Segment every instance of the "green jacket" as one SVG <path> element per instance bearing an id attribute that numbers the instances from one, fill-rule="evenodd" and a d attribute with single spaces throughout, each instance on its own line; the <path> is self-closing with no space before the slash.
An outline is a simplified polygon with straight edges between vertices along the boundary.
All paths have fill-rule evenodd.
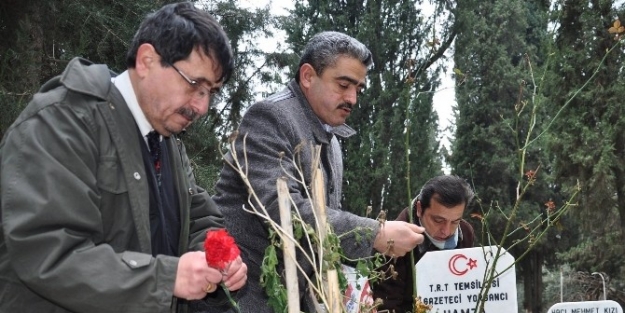
<path id="1" fill-rule="evenodd" d="M 179 257 L 151 255 L 148 182 L 142 158 L 140 136 L 134 119 L 122 96 L 111 82 L 111 73 L 105 65 L 96 65 L 78 58 L 71 61 L 63 73 L 45 84 L 9 129 L 0 143 L 0 312 L 87 312 L 91 313 L 106 312 L 182 312 L 185 308 L 172 297 Z M 173 137 L 166 138 L 170 154 L 180 206 L 181 231 L 179 249 L 181 253 L 191 250 L 201 250 L 207 228 L 222 227 L 222 216 L 206 191 L 196 185 L 182 142 Z"/>

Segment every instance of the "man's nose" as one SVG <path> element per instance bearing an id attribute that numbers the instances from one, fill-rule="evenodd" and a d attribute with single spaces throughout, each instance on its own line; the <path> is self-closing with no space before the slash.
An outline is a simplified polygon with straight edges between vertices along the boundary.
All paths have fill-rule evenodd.
<path id="1" fill-rule="evenodd" d="M 205 97 L 207 98 L 197 99 L 192 99 L 191 103 L 193 108 L 196 110 L 194 110 L 199 116 L 203 116 L 207 113 L 210 106 L 210 96 Z"/>
<path id="2" fill-rule="evenodd" d="M 343 100 L 353 106 L 356 104 L 357 100 L 358 92 L 355 87 L 352 86 L 346 93 Z"/>
<path id="3" fill-rule="evenodd" d="M 453 224 L 450 223 L 441 228 L 441 235 L 445 238 L 449 237 L 455 230 Z"/>

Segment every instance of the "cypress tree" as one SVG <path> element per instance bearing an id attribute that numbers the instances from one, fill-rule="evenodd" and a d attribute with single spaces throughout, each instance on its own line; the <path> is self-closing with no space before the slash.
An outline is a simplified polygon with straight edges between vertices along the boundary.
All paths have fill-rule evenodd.
<path id="1" fill-rule="evenodd" d="M 563 1 L 558 8 L 556 21 L 559 25 L 556 38 L 556 61 L 551 82 L 554 87 L 550 96 L 551 103 L 559 104 L 551 109 L 551 115 L 559 114 L 551 132 L 549 148 L 553 160 L 555 177 L 567 189 L 579 182 L 582 188 L 578 206 L 570 213 L 579 221 L 582 237 L 577 247 L 560 256 L 562 261 L 569 262 L 574 270 L 606 272 L 609 276 L 618 277 L 625 273 L 621 260 L 624 250 L 620 243 L 625 237 L 625 117 L 625 106 L 620 102 L 625 89 L 621 81 L 623 62 L 622 48 L 617 46 L 616 50 L 608 53 L 622 38 L 623 33 L 618 31 L 618 25 L 612 32 L 608 31 L 623 13 L 622 9 L 616 10 L 614 1 Z M 562 109 L 578 88 L 581 92 Z M 580 89 L 591 78 L 585 88 Z"/>
<path id="2" fill-rule="evenodd" d="M 535 141 L 523 151 L 527 135 L 534 137 L 542 130 L 542 121 L 547 120 L 541 102 L 541 94 L 534 91 L 538 81 L 532 78 L 532 74 L 538 74 L 546 59 L 546 54 L 542 48 L 545 41 L 549 1 L 518 1 L 510 0 L 488 1 L 471 0 L 458 2 L 459 30 L 455 48 L 457 113 L 455 138 L 452 143 L 452 154 L 449 160 L 453 173 L 472 180 L 478 199 L 471 210 L 489 215 L 487 222 L 493 238 L 481 237 L 483 245 L 498 244 L 502 238 L 507 238 L 504 247 L 509 247 L 528 234 L 524 231 L 518 232 L 511 236 L 502 232 L 515 204 L 519 207 L 513 226 L 522 228 L 537 216 L 546 213 L 545 203 L 556 197 L 557 193 L 550 186 L 549 174 L 550 170 L 541 140 Z M 527 312 L 542 312 L 542 267 L 546 260 L 546 256 L 553 255 L 554 245 L 549 244 L 550 240 L 543 240 L 517 264 L 518 277 L 523 283 L 523 309 Z M 519 186 L 524 186 L 533 175 L 532 171 L 538 173 L 534 184 L 518 203 Z M 515 256 L 520 257 L 530 245 L 529 241 L 514 247 L 510 252 Z M 536 128 L 530 128 L 533 112 L 537 120 Z M 478 224 L 478 232 L 487 231 Z M 557 235 L 551 232 L 546 238 Z M 534 103 L 539 105 L 532 111 Z"/>

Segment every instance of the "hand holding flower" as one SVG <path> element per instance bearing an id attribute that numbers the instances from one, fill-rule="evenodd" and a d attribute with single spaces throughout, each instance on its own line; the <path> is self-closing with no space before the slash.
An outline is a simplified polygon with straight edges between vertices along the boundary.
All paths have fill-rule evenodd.
<path id="1" fill-rule="evenodd" d="M 216 269 L 207 266 L 204 253 L 200 251 L 184 253 L 179 259 L 173 293 L 177 297 L 190 300 L 201 299 L 205 297 L 208 292 L 206 290 L 209 285 L 215 286 L 220 283 L 223 278 L 221 272 Z"/>
<path id="2" fill-rule="evenodd" d="M 223 274 L 223 283 L 225 287 L 232 291 L 238 290 L 244 286 L 246 282 L 247 276 L 247 264 L 243 263 L 241 258 L 239 255 L 236 259 L 231 262 Z"/>
<path id="3" fill-rule="evenodd" d="M 222 275 L 222 286 L 234 308 L 239 311 L 236 303 L 232 298 L 230 294 L 230 290 L 238 290 L 245 284 L 246 280 L 247 267 L 242 261 L 240 257 L 240 251 L 233 238 L 229 235 L 225 229 L 219 229 L 215 230 L 208 230 L 204 244 L 206 261 L 209 266 L 218 269 Z"/>

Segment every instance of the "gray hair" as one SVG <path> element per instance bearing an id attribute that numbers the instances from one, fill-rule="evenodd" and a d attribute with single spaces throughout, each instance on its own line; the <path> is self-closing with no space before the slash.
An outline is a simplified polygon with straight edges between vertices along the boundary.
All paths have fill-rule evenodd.
<path id="1" fill-rule="evenodd" d="M 335 65 L 337 59 L 342 56 L 350 57 L 358 60 L 369 69 L 373 62 L 371 52 L 364 44 L 352 37 L 339 32 L 328 31 L 315 34 L 307 44 L 301 57 L 295 77 L 296 81 L 299 82 L 300 70 L 301 66 L 307 63 L 311 65 L 318 75 L 322 75 L 323 72 L 327 67 Z"/>

